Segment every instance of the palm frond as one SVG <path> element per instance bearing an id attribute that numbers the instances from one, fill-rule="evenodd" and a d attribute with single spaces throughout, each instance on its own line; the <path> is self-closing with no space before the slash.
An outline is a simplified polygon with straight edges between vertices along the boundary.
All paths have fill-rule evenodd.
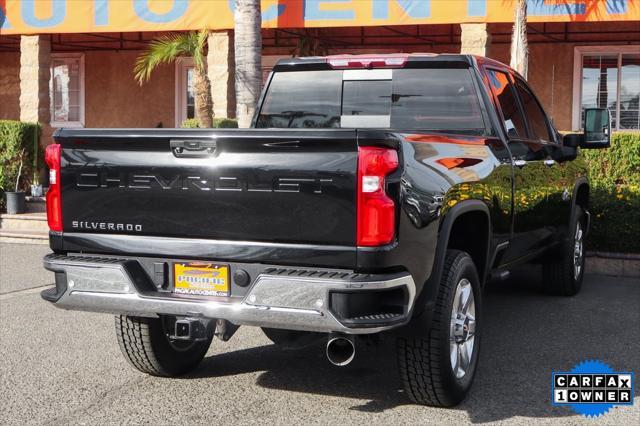
<path id="1" fill-rule="evenodd" d="M 179 34 L 172 34 L 163 36 L 151 42 L 147 50 L 138 56 L 134 68 L 134 76 L 140 85 L 149 80 L 154 69 L 160 64 L 172 62 L 178 57 L 184 55 L 192 55 L 192 43 L 189 39 L 191 34 L 181 33 Z"/>

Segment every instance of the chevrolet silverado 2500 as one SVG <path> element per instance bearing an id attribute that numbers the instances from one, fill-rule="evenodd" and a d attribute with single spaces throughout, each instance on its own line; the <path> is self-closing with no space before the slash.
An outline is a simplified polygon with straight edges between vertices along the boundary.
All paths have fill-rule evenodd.
<path id="1" fill-rule="evenodd" d="M 55 285 L 41 296 L 59 308 L 116 314 L 115 327 L 122 353 L 135 368 L 152 375 L 175 376 L 197 368 L 214 336 L 227 341 L 240 325 L 259 326 L 274 343 L 294 347 L 320 337 L 327 339 L 326 355 L 334 365 L 347 365 L 354 357 L 356 336 L 386 332 L 396 338 L 399 369 L 407 395 L 415 402 L 441 406 L 455 405 L 465 397 L 476 371 L 482 334 L 482 289 L 488 280 L 504 278 L 514 265 L 535 260 L 544 264 L 544 285 L 556 294 L 575 295 L 580 289 L 584 271 L 583 242 L 589 226 L 587 177 L 576 156 L 578 148 L 606 147 L 609 142 L 609 117 L 606 110 L 585 110 L 585 133 L 560 136 L 525 80 L 507 66 L 486 58 L 462 55 L 399 54 L 375 56 L 332 56 L 281 60 L 270 75 L 251 129 L 60 129 L 45 154 L 51 177 L 46 201 L 52 253 L 44 258 L 44 267 L 55 273 Z"/>

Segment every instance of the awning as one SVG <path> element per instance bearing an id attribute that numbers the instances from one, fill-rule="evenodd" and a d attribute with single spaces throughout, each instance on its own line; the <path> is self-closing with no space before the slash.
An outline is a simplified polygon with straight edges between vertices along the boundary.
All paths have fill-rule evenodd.
<path id="1" fill-rule="evenodd" d="M 234 0 L 0 0 L 0 34 L 89 33 L 187 30 L 204 28 L 215 29 L 233 29 L 233 16 Z M 263 28 L 342 27 L 400 25 L 468 23 L 475 22 L 499 23 L 512 21 L 516 0 L 262 0 Z M 528 22 L 640 21 L 640 0 L 528 0 Z"/>

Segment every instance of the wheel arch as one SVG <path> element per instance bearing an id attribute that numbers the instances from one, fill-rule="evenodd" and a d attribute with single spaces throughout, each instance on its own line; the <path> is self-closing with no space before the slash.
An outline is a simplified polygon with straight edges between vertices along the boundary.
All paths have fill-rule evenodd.
<path id="1" fill-rule="evenodd" d="M 589 183 L 586 177 L 581 177 L 576 180 L 573 191 L 572 197 L 570 214 L 568 220 L 568 226 L 571 226 L 571 222 L 573 217 L 573 213 L 576 207 L 577 206 L 581 207 L 586 217 L 586 227 L 585 231 L 588 235 L 590 229 L 591 221 L 591 217 L 589 211 L 590 187 Z"/>
<path id="2" fill-rule="evenodd" d="M 447 249 L 458 249 L 469 253 L 476 265 L 482 286 L 484 286 L 490 267 L 491 255 L 490 251 L 492 231 L 489 208 L 485 203 L 479 200 L 468 200 L 459 203 L 449 209 L 441 221 L 432 271 L 422 291 L 416 300 L 414 314 L 420 314 L 423 309 L 434 303 L 437 287 L 442 277 Z M 476 238 L 468 238 L 468 230 Z"/>
<path id="3" fill-rule="evenodd" d="M 588 180 L 584 177 L 580 177 L 575 181 L 572 197 L 572 212 L 576 205 L 580 206 L 583 210 L 587 211 L 589 206 L 590 186 Z"/>

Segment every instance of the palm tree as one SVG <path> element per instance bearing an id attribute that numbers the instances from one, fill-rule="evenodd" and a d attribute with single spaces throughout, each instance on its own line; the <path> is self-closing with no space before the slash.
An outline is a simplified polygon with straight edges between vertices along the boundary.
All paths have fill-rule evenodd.
<path id="1" fill-rule="evenodd" d="M 521 74 L 527 80 L 528 68 L 528 54 L 527 31 L 527 0 L 515 0 L 516 4 L 510 53 L 511 55 L 510 66 Z M 597 2 L 587 2 L 585 11 L 585 15 L 591 15 L 600 16 Z M 567 14 L 571 14 L 572 9 L 571 6 L 575 4 L 566 0 L 556 0 L 556 7 L 564 8 Z M 533 0 L 534 5 L 544 4 L 544 0 Z M 503 0 L 507 3 L 512 4 L 514 0 Z"/>
<path id="2" fill-rule="evenodd" d="M 522 75 L 523 79 L 527 79 L 528 65 L 527 23 L 527 0 L 516 0 L 515 14 L 510 53 L 511 57 L 510 62 L 510 66 Z"/>
<path id="3" fill-rule="evenodd" d="M 199 122 L 201 127 L 213 127 L 213 108 L 211 94 L 211 87 L 207 72 L 205 49 L 209 32 L 207 29 L 185 33 L 177 33 L 163 36 L 151 42 L 147 50 L 138 56 L 134 69 L 135 78 L 141 86 L 149 80 L 154 69 L 160 64 L 173 62 L 182 56 L 192 56 L 195 69 L 194 78 L 195 100 L 195 117 Z"/>
<path id="4" fill-rule="evenodd" d="M 325 56 L 329 53 L 327 49 L 321 42 L 318 29 L 303 29 L 302 34 L 298 34 L 298 43 L 294 49 L 290 52 L 293 57 L 318 56 Z"/>
<path id="5" fill-rule="evenodd" d="M 235 73 L 236 105 L 236 112 L 239 128 L 249 128 L 261 92 L 262 80 L 261 52 L 262 48 L 261 27 L 261 9 L 260 0 L 236 0 L 234 13 L 235 29 L 234 39 L 236 72 Z"/>

